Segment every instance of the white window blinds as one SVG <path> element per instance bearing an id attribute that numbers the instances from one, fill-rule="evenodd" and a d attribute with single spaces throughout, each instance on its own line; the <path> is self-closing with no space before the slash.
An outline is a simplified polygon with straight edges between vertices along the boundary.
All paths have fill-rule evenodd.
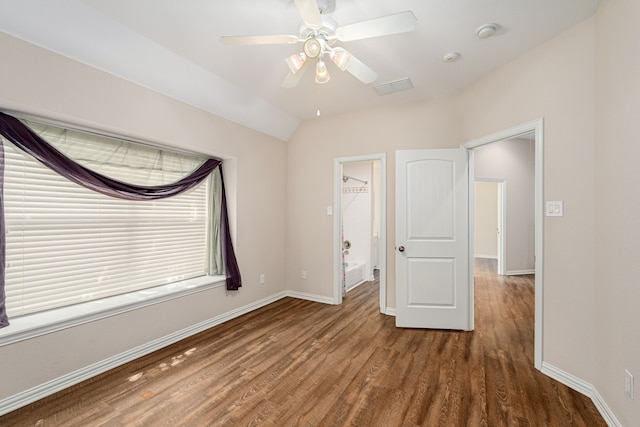
<path id="1" fill-rule="evenodd" d="M 167 284 L 207 274 L 209 208 L 211 177 L 198 187 L 178 196 L 154 201 L 130 201 L 112 198 L 86 189 L 63 178 L 4 140 L 5 157 L 4 207 L 6 226 L 6 254 L 7 264 L 5 280 L 7 310 L 8 316 L 17 316 Z M 137 164 L 119 172 L 124 176 L 137 175 L 141 177 L 152 175 L 152 171 Z M 105 162 L 109 169 L 117 169 L 118 162 Z M 118 175 L 118 170 L 110 175 Z"/>

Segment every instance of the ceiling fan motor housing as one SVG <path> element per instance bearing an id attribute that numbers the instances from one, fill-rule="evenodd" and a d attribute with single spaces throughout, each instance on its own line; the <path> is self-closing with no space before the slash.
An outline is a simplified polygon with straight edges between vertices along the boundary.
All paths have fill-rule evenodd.
<path id="1" fill-rule="evenodd" d="M 335 11 L 335 0 L 317 0 L 317 6 L 321 14 L 331 13 Z"/>
<path id="2" fill-rule="evenodd" d="M 327 41 L 335 42 L 335 32 L 338 27 L 338 25 L 336 21 L 328 16 L 323 15 L 321 16 L 322 24 L 322 28 L 315 30 L 311 28 L 303 21 L 300 25 L 299 34 L 301 39 L 305 39 L 319 35 L 323 35 Z"/>

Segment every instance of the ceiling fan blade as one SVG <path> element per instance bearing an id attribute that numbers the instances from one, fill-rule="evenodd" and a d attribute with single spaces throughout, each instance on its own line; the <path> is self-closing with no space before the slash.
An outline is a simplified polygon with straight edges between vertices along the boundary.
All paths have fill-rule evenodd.
<path id="1" fill-rule="evenodd" d="M 309 28 L 318 30 L 322 28 L 323 26 L 319 8 L 316 0 L 295 0 L 295 2 L 302 19 Z"/>
<path id="2" fill-rule="evenodd" d="M 290 71 L 284 80 L 281 86 L 284 88 L 293 88 L 298 84 L 305 72 L 309 66 L 310 61 L 306 61 L 302 67 L 295 74 Z"/>
<path id="3" fill-rule="evenodd" d="M 231 46 L 244 45 L 252 45 L 275 44 L 293 44 L 300 41 L 297 36 L 289 35 L 267 35 L 265 36 L 223 36 L 220 38 L 220 42 L 225 45 Z"/>
<path id="4" fill-rule="evenodd" d="M 378 77 L 377 73 L 369 67 L 352 55 L 346 70 L 358 79 L 365 84 L 369 84 L 375 81 Z"/>
<path id="5" fill-rule="evenodd" d="M 417 19 L 411 10 L 399 13 L 343 26 L 336 29 L 335 33 L 338 40 L 343 42 L 407 32 L 415 31 Z"/>

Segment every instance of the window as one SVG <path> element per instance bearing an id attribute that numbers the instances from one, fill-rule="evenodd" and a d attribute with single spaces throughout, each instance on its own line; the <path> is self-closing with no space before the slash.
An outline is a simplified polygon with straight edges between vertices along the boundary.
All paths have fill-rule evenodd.
<path id="1" fill-rule="evenodd" d="M 177 282 L 206 275 L 222 273 L 219 236 L 219 221 L 213 219 L 220 206 L 221 181 L 219 168 L 195 188 L 178 195 L 158 200 L 143 201 L 118 199 L 95 192 L 68 180 L 50 169 L 3 138 L 5 154 L 4 187 L 4 213 L 6 233 L 6 260 L 5 281 L 6 307 L 9 318 Z M 149 186 L 177 181 L 197 168 L 205 159 L 99 136 L 29 123 L 29 127 L 75 162 L 112 178 L 134 184 Z"/>

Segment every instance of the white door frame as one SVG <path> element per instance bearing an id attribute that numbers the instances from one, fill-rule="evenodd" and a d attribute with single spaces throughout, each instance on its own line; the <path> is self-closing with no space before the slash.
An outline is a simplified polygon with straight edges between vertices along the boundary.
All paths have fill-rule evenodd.
<path id="1" fill-rule="evenodd" d="M 474 149 L 490 143 L 512 138 L 528 133 L 534 132 L 535 158 L 535 254 L 535 303 L 534 326 L 534 367 L 541 371 L 543 358 L 543 253 L 544 219 L 543 214 L 544 210 L 543 185 L 543 154 L 544 122 L 543 117 L 481 138 L 473 140 L 461 145 L 462 147 L 467 149 L 469 160 L 469 177 L 470 183 L 469 200 L 470 206 L 474 206 L 473 181 L 474 177 L 473 168 Z M 473 298 L 473 231 L 474 224 L 473 209 L 470 209 L 469 222 L 470 255 L 469 263 L 471 290 L 471 298 Z M 473 323 L 474 304 L 470 304 L 471 314 L 470 318 Z"/>
<path id="2" fill-rule="evenodd" d="M 386 240 L 387 230 L 386 212 L 387 208 L 386 199 L 387 178 L 386 177 L 386 153 L 334 158 L 334 225 L 333 248 L 333 280 L 334 284 L 333 289 L 333 303 L 337 305 L 342 303 L 342 279 L 341 275 L 342 263 L 341 253 L 342 249 L 341 225 L 342 213 L 342 164 L 346 163 L 366 161 L 380 161 L 380 178 L 380 229 L 379 244 L 380 250 L 379 275 L 380 289 L 379 294 L 380 312 L 387 315 L 386 298 L 386 282 L 387 266 L 386 255 L 387 249 Z"/>
<path id="3" fill-rule="evenodd" d="M 505 275 L 506 267 L 505 269 L 506 261 L 506 221 L 507 211 L 506 206 L 507 190 L 506 192 L 507 182 L 505 179 L 497 178 L 490 178 L 479 177 L 474 178 L 474 182 L 496 183 L 498 187 L 498 226 L 500 233 L 498 237 L 498 249 L 497 258 L 498 275 Z"/>

